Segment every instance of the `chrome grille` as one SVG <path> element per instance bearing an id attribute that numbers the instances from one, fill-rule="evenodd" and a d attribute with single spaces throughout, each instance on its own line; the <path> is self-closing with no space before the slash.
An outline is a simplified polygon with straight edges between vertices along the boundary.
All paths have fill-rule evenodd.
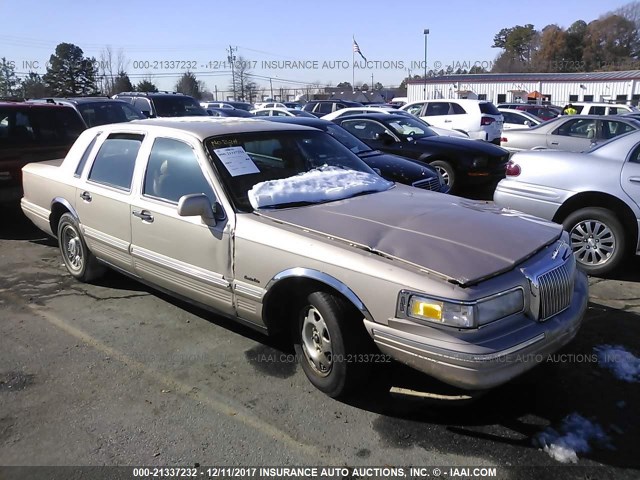
<path id="1" fill-rule="evenodd" d="M 538 279 L 539 297 L 540 301 L 539 320 L 544 321 L 569 307 L 571 300 L 574 287 L 574 277 L 575 263 L 571 259 L 554 269 L 539 276 Z"/>
<path id="2" fill-rule="evenodd" d="M 422 180 L 418 180 L 411 185 L 417 188 L 425 189 L 433 191 L 441 191 L 440 179 L 437 177 L 429 179 Z"/>

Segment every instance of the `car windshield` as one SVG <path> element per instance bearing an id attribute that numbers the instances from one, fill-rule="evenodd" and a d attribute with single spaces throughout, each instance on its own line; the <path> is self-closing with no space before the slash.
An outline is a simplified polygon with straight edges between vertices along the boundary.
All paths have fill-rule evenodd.
<path id="1" fill-rule="evenodd" d="M 358 157 L 335 139 L 323 132 L 310 131 L 280 131 L 245 133 L 209 138 L 205 143 L 229 196 L 237 209 L 248 212 L 255 208 L 299 205 L 337 200 L 363 193 L 386 190 L 393 185 L 377 175 Z M 300 175 L 311 171 L 311 175 Z"/>
<path id="2" fill-rule="evenodd" d="M 327 133 L 328 133 L 342 144 L 351 150 L 353 153 L 358 154 L 373 150 L 369 146 L 340 126 L 331 124 L 327 126 Z"/>
<path id="3" fill-rule="evenodd" d="M 404 115 L 401 117 L 395 117 L 387 122 L 387 126 L 391 128 L 395 133 L 404 137 L 420 138 L 436 136 L 438 135 L 424 123 L 419 120 Z"/>
<path id="4" fill-rule="evenodd" d="M 155 96 L 153 99 L 158 117 L 164 117 L 200 116 L 208 116 L 207 112 L 191 97 L 178 95 L 168 95 L 164 96 Z"/>
<path id="5" fill-rule="evenodd" d="M 126 103 L 113 101 L 115 102 L 100 102 L 83 104 L 77 105 L 79 110 L 88 127 L 115 123 L 126 122 L 138 119 L 145 119 L 146 117 Z"/>

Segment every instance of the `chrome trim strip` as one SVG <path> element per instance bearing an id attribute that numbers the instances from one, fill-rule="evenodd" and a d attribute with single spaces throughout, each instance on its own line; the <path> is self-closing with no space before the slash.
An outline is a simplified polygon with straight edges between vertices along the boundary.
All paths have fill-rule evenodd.
<path id="1" fill-rule="evenodd" d="M 258 287 L 242 282 L 236 280 L 234 283 L 234 292 L 243 296 L 253 298 L 257 300 L 261 300 L 265 293 L 265 289 Z"/>
<path id="2" fill-rule="evenodd" d="M 105 233 L 92 228 L 81 224 L 81 227 L 85 236 L 92 239 L 108 245 L 116 249 L 124 252 L 129 253 L 129 243 L 125 241 L 112 236 Z"/>
<path id="3" fill-rule="evenodd" d="M 429 349 L 429 345 L 425 344 L 399 336 L 382 331 L 374 327 L 373 329 L 374 341 L 385 345 L 384 341 L 391 343 L 390 347 L 398 346 L 407 347 L 420 351 L 425 355 L 432 355 L 448 359 L 475 363 L 493 361 L 509 355 L 528 347 L 545 339 L 546 335 L 542 333 L 526 341 L 504 350 L 488 354 L 472 354 L 430 346 L 432 348 L 437 348 L 437 350 Z"/>
<path id="4" fill-rule="evenodd" d="M 335 289 L 347 298 L 363 315 L 368 321 L 374 321 L 372 316 L 364 304 L 354 292 L 343 283 L 326 273 L 304 267 L 295 267 L 283 271 L 275 275 L 266 285 L 263 304 L 265 304 L 268 296 L 273 286 L 283 279 L 294 277 L 305 278 L 309 278 L 325 284 Z"/>
<path id="5" fill-rule="evenodd" d="M 226 288 L 230 288 L 230 283 L 220 274 L 183 262 L 174 259 L 143 248 L 131 245 L 131 255 L 135 258 L 145 260 L 162 267 L 167 268 L 173 271 L 216 286 Z"/>
<path id="6" fill-rule="evenodd" d="M 48 221 L 50 216 L 51 211 L 36 204 L 28 201 L 23 198 L 21 201 L 21 207 L 26 210 L 33 214 L 43 219 Z"/>

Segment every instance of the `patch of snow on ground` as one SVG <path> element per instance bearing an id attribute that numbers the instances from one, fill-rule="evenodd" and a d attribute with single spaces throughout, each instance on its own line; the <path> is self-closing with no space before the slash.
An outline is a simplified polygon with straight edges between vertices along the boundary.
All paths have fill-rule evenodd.
<path id="1" fill-rule="evenodd" d="M 629 382 L 640 382 L 640 359 L 627 350 L 623 346 L 617 345 L 602 345 L 594 348 L 594 351 L 597 353 L 599 365 L 612 371 L 616 378 Z"/>
<path id="2" fill-rule="evenodd" d="M 554 459 L 563 463 L 577 463 L 578 458 L 577 454 L 590 452 L 590 443 L 594 443 L 608 445 L 609 439 L 600 426 L 596 424 L 576 413 L 565 417 L 559 430 L 558 431 L 550 427 L 536 436 L 535 441 L 540 447 Z"/>
<path id="3" fill-rule="evenodd" d="M 337 167 L 324 166 L 292 177 L 257 183 L 248 193 L 249 201 L 254 209 L 283 204 L 301 202 L 307 202 L 316 203 L 337 200 L 350 197 L 354 195 L 368 191 L 383 191 L 391 187 L 392 183 L 377 175 L 359 171 L 347 170 Z"/>

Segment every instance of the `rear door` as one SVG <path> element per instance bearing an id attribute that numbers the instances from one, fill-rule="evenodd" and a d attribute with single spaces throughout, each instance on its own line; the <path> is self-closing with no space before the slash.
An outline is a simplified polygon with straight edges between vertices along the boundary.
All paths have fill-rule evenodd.
<path id="1" fill-rule="evenodd" d="M 84 237 L 91 251 L 102 259 L 128 272 L 132 272 L 132 264 L 130 252 L 131 238 L 130 204 L 133 178 L 137 157 L 145 136 L 141 133 L 115 132 L 108 135 L 101 144 L 91 164 L 85 169 L 84 180 L 76 190 L 76 210 L 79 216 Z"/>
<path id="2" fill-rule="evenodd" d="M 438 102 L 428 102 L 425 109 L 423 111 L 422 118 L 429 123 L 435 126 L 444 128 L 453 129 L 453 120 L 451 119 L 449 114 L 450 106 L 449 102 L 444 101 Z"/>
<path id="3" fill-rule="evenodd" d="M 637 206 L 640 206 L 640 143 L 633 148 L 633 149 L 623 165 L 621 176 L 621 185 L 624 191 L 630 196 Z"/>
<path id="4" fill-rule="evenodd" d="M 204 193 L 214 203 L 217 198 L 203 167 L 208 161 L 201 148 L 193 140 L 186 138 L 156 137 L 150 149 L 142 182 L 134 196 L 129 214 L 132 224 L 132 256 L 136 274 L 152 283 L 228 314 L 234 314 L 231 289 L 232 273 L 231 228 L 228 218 L 214 222 L 198 217 L 182 217 L 177 214 L 178 201 L 183 195 Z"/>

